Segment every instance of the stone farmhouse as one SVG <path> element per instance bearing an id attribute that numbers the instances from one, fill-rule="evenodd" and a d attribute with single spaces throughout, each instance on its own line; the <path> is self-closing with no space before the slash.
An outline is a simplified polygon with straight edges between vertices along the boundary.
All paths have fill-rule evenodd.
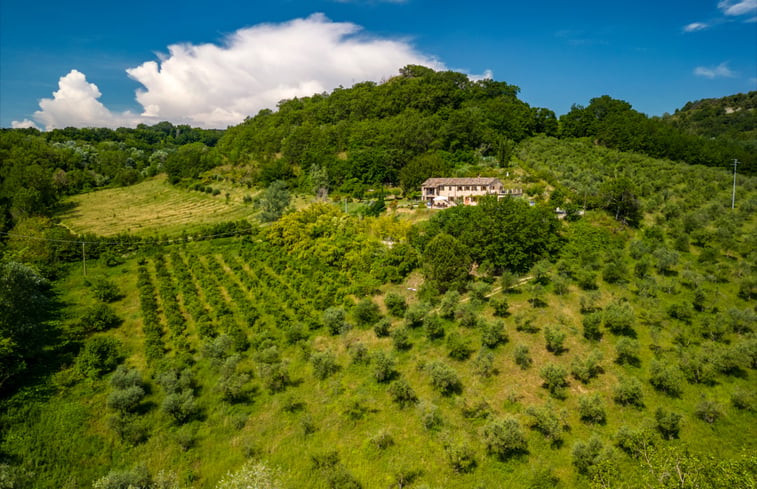
<path id="1" fill-rule="evenodd" d="M 522 196 L 522 189 L 506 189 L 499 179 L 492 177 L 477 177 L 473 178 L 429 178 L 422 185 L 422 198 L 429 207 L 442 208 L 458 205 L 476 205 L 479 198 L 485 195 L 496 195 L 500 198 L 507 196 Z"/>

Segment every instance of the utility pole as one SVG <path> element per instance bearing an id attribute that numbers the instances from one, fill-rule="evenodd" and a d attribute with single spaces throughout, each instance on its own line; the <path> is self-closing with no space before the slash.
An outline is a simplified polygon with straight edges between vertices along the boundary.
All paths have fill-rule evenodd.
<path id="1" fill-rule="evenodd" d="M 732 202 L 732 209 L 736 208 L 735 207 L 735 202 L 736 180 L 736 172 L 737 166 L 739 163 L 737 159 L 734 159 L 733 162 L 734 173 L 733 174 L 733 181 Z"/>

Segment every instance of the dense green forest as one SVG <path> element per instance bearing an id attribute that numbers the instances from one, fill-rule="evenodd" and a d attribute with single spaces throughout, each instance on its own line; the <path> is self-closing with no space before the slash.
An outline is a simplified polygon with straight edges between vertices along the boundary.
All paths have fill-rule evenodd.
<path id="1" fill-rule="evenodd" d="M 757 407 L 757 180 L 755 170 L 755 93 L 689 103 L 670 117 L 650 118 L 605 95 L 560 116 L 520 101 L 516 86 L 490 80 L 472 81 L 463 74 L 410 66 L 382 84 L 367 82 L 281 103 L 221 132 L 164 124 L 126 129 L 0 130 L 0 488 L 313 488 L 459 487 L 748 488 L 757 485 L 755 414 Z M 433 211 L 418 202 L 419 184 L 429 176 L 496 176 L 525 197 L 483 198 L 475 205 Z M 136 217 L 151 222 L 170 205 L 183 208 L 171 233 L 136 232 L 126 224 L 105 236 L 83 211 L 117 194 L 132 201 L 113 202 L 97 216 L 120 212 L 150 188 Z M 230 223 L 211 214 L 243 216 Z M 731 159 L 742 163 L 734 180 Z"/>

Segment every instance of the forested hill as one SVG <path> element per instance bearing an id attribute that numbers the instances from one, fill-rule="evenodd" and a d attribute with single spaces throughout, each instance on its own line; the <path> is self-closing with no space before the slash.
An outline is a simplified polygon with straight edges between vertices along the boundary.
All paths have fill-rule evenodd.
<path id="1" fill-rule="evenodd" d="M 757 91 L 752 91 L 745 94 L 738 94 L 716 99 L 706 99 L 690 102 L 686 104 L 672 115 L 662 118 L 676 127 L 697 135 L 708 137 L 724 137 L 730 139 L 752 142 L 752 149 L 757 141 Z"/>

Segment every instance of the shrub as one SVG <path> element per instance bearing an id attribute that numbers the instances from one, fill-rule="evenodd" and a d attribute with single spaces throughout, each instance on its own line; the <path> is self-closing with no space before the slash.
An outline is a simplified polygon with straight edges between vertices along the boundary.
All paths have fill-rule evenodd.
<path id="1" fill-rule="evenodd" d="M 228 472 L 226 476 L 219 481 L 215 489 L 248 489 L 252 488 L 259 489 L 279 489 L 283 487 L 278 480 L 275 472 L 260 462 L 247 462 L 235 472 Z"/>
<path id="2" fill-rule="evenodd" d="M 410 341 L 409 332 L 406 327 L 401 327 L 394 330 L 391 335 L 395 349 L 402 351 L 410 349 L 412 347 L 412 343 Z"/>
<path id="3" fill-rule="evenodd" d="M 601 339 L 602 335 L 600 328 L 602 320 L 602 314 L 599 312 L 593 312 L 584 316 L 582 320 L 583 330 L 583 335 L 586 339 L 595 341 Z"/>
<path id="4" fill-rule="evenodd" d="M 286 362 L 275 362 L 277 363 L 263 364 L 261 367 L 261 376 L 266 386 L 271 393 L 282 392 L 291 382 L 288 369 L 288 366 Z"/>
<path id="5" fill-rule="evenodd" d="M 197 406 L 195 398 L 191 390 L 187 389 L 180 392 L 167 394 L 164 399 L 161 408 L 163 412 L 169 415 L 175 423 L 181 424 L 187 422 L 199 413 L 199 407 Z"/>
<path id="6" fill-rule="evenodd" d="M 92 485 L 93 489 L 122 489 L 152 487 L 152 479 L 147 469 L 143 466 L 137 466 L 130 470 L 121 470 L 123 471 L 111 470 L 108 474 L 97 480 Z"/>
<path id="7" fill-rule="evenodd" d="M 376 323 L 374 327 L 374 331 L 377 337 L 381 338 L 382 337 L 386 337 L 390 335 L 391 320 L 388 318 L 383 318 Z"/>
<path id="8" fill-rule="evenodd" d="M 100 332 L 118 326 L 122 322 L 113 309 L 109 305 L 102 303 L 97 303 L 84 311 L 80 320 L 82 326 L 82 330 L 86 332 Z"/>
<path id="9" fill-rule="evenodd" d="M 478 281 L 473 283 L 470 287 L 470 295 L 472 300 L 478 303 L 482 303 L 487 300 L 487 296 L 491 291 L 491 284 L 482 281 Z"/>
<path id="10" fill-rule="evenodd" d="M 731 395 L 731 402 L 734 407 L 741 410 L 750 411 L 754 411 L 757 406 L 757 396 L 755 396 L 755 392 L 753 391 L 743 389 L 739 389 L 734 391 Z"/>
<path id="11" fill-rule="evenodd" d="M 437 407 L 431 404 L 426 404 L 421 406 L 420 412 L 421 422 L 425 429 L 430 430 L 435 430 L 439 428 L 443 423 L 441 416 Z"/>
<path id="12" fill-rule="evenodd" d="M 368 349 L 363 343 L 357 342 L 350 345 L 349 350 L 351 354 L 352 363 L 358 365 L 366 364 L 370 363 L 370 358 L 368 353 Z"/>
<path id="13" fill-rule="evenodd" d="M 707 399 L 703 399 L 698 404 L 695 411 L 695 415 L 700 419 L 711 424 L 718 420 L 723 414 L 720 406 L 715 402 Z"/>
<path id="14" fill-rule="evenodd" d="M 544 334 L 547 350 L 557 355 L 561 354 L 564 350 L 564 342 L 566 338 L 566 333 L 561 328 L 554 326 L 547 326 L 544 330 Z"/>
<path id="15" fill-rule="evenodd" d="M 462 390 L 462 385 L 457 373 L 453 368 L 439 361 L 430 363 L 427 367 L 431 378 L 432 387 L 437 390 L 443 395 L 449 395 L 454 393 L 458 393 Z"/>
<path id="16" fill-rule="evenodd" d="M 624 425 L 618 431 L 615 435 L 616 445 L 622 450 L 632 456 L 636 457 L 640 455 L 654 444 L 653 432 L 646 428 L 634 429 L 630 428 Z"/>
<path id="17" fill-rule="evenodd" d="M 492 306 L 494 317 L 505 317 L 509 316 L 509 304 L 506 298 L 501 297 L 499 298 L 492 298 L 490 301 L 490 305 Z"/>
<path id="18" fill-rule="evenodd" d="M 389 393 L 393 401 L 397 403 L 402 408 L 418 402 L 418 398 L 415 392 L 409 384 L 404 379 L 400 379 L 393 382 L 389 387 Z"/>
<path id="19" fill-rule="evenodd" d="M 95 297 L 99 300 L 105 302 L 113 302 L 121 297 L 120 292 L 116 284 L 112 281 L 104 277 L 98 277 L 93 279 L 91 283 L 92 291 Z"/>
<path id="20" fill-rule="evenodd" d="M 621 365 L 625 364 L 638 365 L 639 361 L 639 343 L 636 339 L 625 337 L 619 339 L 615 346 L 616 352 L 616 362 Z"/>
<path id="21" fill-rule="evenodd" d="M 369 298 L 366 297 L 359 301 L 355 306 L 352 312 L 353 317 L 357 325 L 361 327 L 366 327 L 375 324 L 381 317 L 379 306 Z"/>
<path id="22" fill-rule="evenodd" d="M 346 315 L 343 309 L 336 307 L 330 307 L 323 312 L 322 319 L 323 323 L 332 335 L 337 335 L 342 333 L 349 329 L 346 319 Z"/>
<path id="23" fill-rule="evenodd" d="M 539 432 L 549 440 L 553 445 L 558 446 L 563 442 L 563 426 L 558 417 L 550 406 L 544 406 L 540 407 L 532 406 L 527 409 L 526 413 L 533 418 L 530 427 Z"/>
<path id="24" fill-rule="evenodd" d="M 584 395 L 579 398 L 579 414 L 582 421 L 599 424 L 604 424 L 606 421 L 606 415 L 604 406 L 598 394 L 591 394 L 589 395 Z"/>
<path id="25" fill-rule="evenodd" d="M 324 352 L 317 352 L 311 356 L 311 362 L 313 365 L 313 372 L 315 377 L 320 380 L 323 380 L 335 373 L 339 370 L 339 366 L 336 362 L 336 357 L 332 352 L 326 351 Z"/>
<path id="26" fill-rule="evenodd" d="M 383 352 L 379 351 L 374 355 L 373 362 L 374 367 L 373 374 L 374 377 L 377 382 L 383 383 L 391 381 L 397 374 L 394 360 L 389 356 Z"/>
<path id="27" fill-rule="evenodd" d="M 643 407 L 643 393 L 641 384 L 635 377 L 625 377 L 620 379 L 619 383 L 615 387 L 613 395 L 613 399 L 619 404 L 624 405 L 633 405 L 639 407 Z"/>
<path id="28" fill-rule="evenodd" d="M 462 361 L 468 359 L 474 350 L 470 340 L 456 332 L 448 335 L 447 340 L 448 353 L 451 358 Z"/>
<path id="29" fill-rule="evenodd" d="M 385 304 L 389 313 L 390 314 L 395 317 L 403 317 L 407 308 L 407 305 L 404 297 L 396 293 L 390 292 L 385 295 L 384 301 Z"/>
<path id="30" fill-rule="evenodd" d="M 598 375 L 603 371 L 600 362 L 602 359 L 602 355 L 601 351 L 595 349 L 584 358 L 576 357 L 571 364 L 571 372 L 574 377 L 575 378 L 585 384 Z"/>
<path id="31" fill-rule="evenodd" d="M 504 418 L 506 419 L 492 421 L 485 426 L 483 430 L 483 440 L 488 452 L 502 460 L 504 460 L 527 451 L 527 442 L 524 434 L 517 420 L 513 418 Z"/>
<path id="32" fill-rule="evenodd" d="M 659 361 L 653 361 L 650 367 L 650 384 L 656 389 L 673 397 L 680 397 L 684 380 L 682 373 L 677 367 L 666 364 Z"/>
<path id="33" fill-rule="evenodd" d="M 535 333 L 539 331 L 539 327 L 535 325 L 533 318 L 528 316 L 522 315 L 515 316 L 516 330 L 529 333 Z"/>
<path id="34" fill-rule="evenodd" d="M 474 373 L 483 377 L 489 377 L 497 373 L 497 370 L 494 366 L 494 357 L 493 353 L 482 349 L 479 352 L 474 361 Z"/>
<path id="35" fill-rule="evenodd" d="M 572 454 L 573 464 L 580 474 L 587 474 L 590 468 L 599 463 L 602 459 L 603 446 L 599 438 L 593 437 L 587 442 L 577 441 L 573 447 Z"/>
<path id="36" fill-rule="evenodd" d="M 445 333 L 444 326 L 441 318 L 436 314 L 431 314 L 427 315 L 423 322 L 426 337 L 430 340 L 438 339 L 444 337 Z"/>
<path id="37" fill-rule="evenodd" d="M 450 466 L 456 473 L 468 473 L 475 469 L 477 463 L 475 457 L 475 452 L 467 443 L 459 442 L 457 443 L 448 444 L 445 449 Z"/>
<path id="38" fill-rule="evenodd" d="M 120 342 L 115 338 L 103 336 L 96 336 L 89 339 L 85 342 L 84 347 L 77 357 L 75 363 L 75 368 L 78 373 L 83 376 L 93 378 L 99 378 L 104 374 L 114 370 L 123 359 L 122 346 Z"/>
<path id="39" fill-rule="evenodd" d="M 144 389 L 140 386 L 135 386 L 137 385 L 115 390 L 109 394 L 107 401 L 108 406 L 113 409 L 125 413 L 135 412 L 145 395 Z"/>
<path id="40" fill-rule="evenodd" d="M 632 334 L 632 329 L 634 321 L 634 311 L 628 302 L 622 301 L 616 301 L 609 304 L 604 311 L 603 315 L 604 319 L 605 327 L 614 334 L 624 334 L 628 335 Z"/>
<path id="41" fill-rule="evenodd" d="M 423 303 L 416 303 L 408 307 L 405 313 L 404 317 L 407 327 L 412 328 L 417 328 L 423 325 L 424 318 L 425 318 L 429 311 L 429 307 Z"/>
<path id="42" fill-rule="evenodd" d="M 467 328 L 475 328 L 478 324 L 478 316 L 475 311 L 473 306 L 469 303 L 460 303 L 457 307 L 455 313 L 455 317 L 459 322 L 460 325 Z"/>
<path id="43" fill-rule="evenodd" d="M 549 363 L 540 370 L 540 375 L 544 382 L 543 386 L 548 390 L 553 397 L 560 398 L 565 398 L 565 388 L 567 385 L 567 373 L 563 367 L 552 363 Z"/>
<path id="44" fill-rule="evenodd" d="M 144 383 L 140 373 L 136 368 L 129 368 L 123 365 L 119 365 L 118 367 L 112 375 L 110 380 L 111 386 L 115 389 L 124 389 L 135 386 L 142 387 Z"/>
<path id="45" fill-rule="evenodd" d="M 393 438 L 389 432 L 384 429 L 370 439 L 370 443 L 380 450 L 385 450 L 391 446 L 395 443 Z"/>
<path id="46" fill-rule="evenodd" d="M 489 348 L 495 348 L 499 345 L 507 342 L 508 337 L 505 331 L 505 325 L 503 320 L 496 320 L 495 321 L 483 323 L 481 329 L 482 331 L 481 336 L 482 344 Z"/>
<path id="47" fill-rule="evenodd" d="M 655 413 L 655 419 L 657 423 L 657 428 L 664 438 L 669 439 L 677 438 L 680 430 L 680 424 L 682 417 L 680 414 L 660 408 L 658 408 Z"/>
<path id="48" fill-rule="evenodd" d="M 455 315 L 456 310 L 460 300 L 460 293 L 455 290 L 448 290 L 442 297 L 439 308 L 439 312 L 440 316 L 446 319 L 452 319 Z"/>
<path id="49" fill-rule="evenodd" d="M 530 355 L 529 348 L 525 345 L 518 345 L 514 351 L 514 356 L 515 362 L 520 368 L 524 370 L 528 368 L 532 365 L 533 361 Z"/>

